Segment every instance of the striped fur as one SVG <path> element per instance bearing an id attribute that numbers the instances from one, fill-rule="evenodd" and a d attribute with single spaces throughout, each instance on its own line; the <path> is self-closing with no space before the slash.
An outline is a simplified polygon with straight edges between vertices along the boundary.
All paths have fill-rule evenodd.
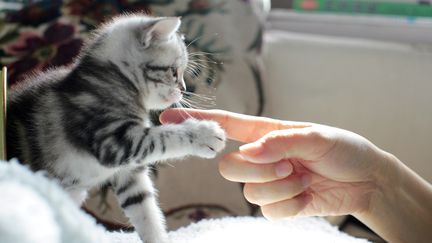
<path id="1" fill-rule="evenodd" d="M 57 178 L 78 204 L 83 202 L 90 188 L 108 183 L 112 185 L 121 206 L 129 217 L 143 241 L 149 243 L 168 243 L 161 209 L 157 205 L 155 191 L 149 176 L 148 166 L 156 162 L 193 155 L 211 159 L 224 147 L 225 135 L 216 123 L 209 121 L 200 121 L 189 119 L 182 123 L 157 126 L 151 126 L 150 114 L 158 110 L 164 109 L 179 101 L 185 88 L 183 74 L 187 64 L 187 56 L 186 47 L 177 32 L 180 22 L 179 18 L 153 18 L 145 16 L 133 15 L 115 19 L 97 30 L 93 41 L 84 47 L 82 54 L 71 67 L 54 69 L 30 78 L 22 86 L 13 88 L 8 100 L 7 148 L 9 157 L 16 157 L 21 161 L 30 165 L 33 170 L 46 170 L 51 177 Z"/>

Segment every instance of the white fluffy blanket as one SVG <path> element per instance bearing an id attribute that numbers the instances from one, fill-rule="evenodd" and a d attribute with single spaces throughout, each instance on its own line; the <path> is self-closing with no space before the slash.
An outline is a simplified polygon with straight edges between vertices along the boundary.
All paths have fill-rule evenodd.
<path id="1" fill-rule="evenodd" d="M 7 163 L 0 160 L 0 243 L 120 243 L 139 243 L 138 235 L 131 233 L 109 233 L 95 223 L 94 219 L 82 212 L 69 198 L 55 182 L 49 180 L 41 173 L 34 173 L 14 161 Z M 169 233 L 173 243 L 236 243 L 240 242 L 255 243 L 319 242 L 368 242 L 362 239 L 357 239 L 339 231 L 323 220 L 318 218 L 301 218 L 274 222 L 270 222 L 262 218 L 242 217 L 206 220 Z"/>

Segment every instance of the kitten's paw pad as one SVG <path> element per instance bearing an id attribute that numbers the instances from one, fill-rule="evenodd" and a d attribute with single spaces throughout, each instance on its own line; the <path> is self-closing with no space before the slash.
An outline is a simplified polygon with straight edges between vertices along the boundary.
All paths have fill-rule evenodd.
<path id="1" fill-rule="evenodd" d="M 189 119 L 184 122 L 188 129 L 187 134 L 190 143 L 194 145 L 194 149 L 193 154 L 201 157 L 208 158 L 214 158 L 217 154 L 219 152 L 224 149 L 225 145 L 226 136 L 224 131 L 216 122 L 212 121 L 202 120 Z"/>

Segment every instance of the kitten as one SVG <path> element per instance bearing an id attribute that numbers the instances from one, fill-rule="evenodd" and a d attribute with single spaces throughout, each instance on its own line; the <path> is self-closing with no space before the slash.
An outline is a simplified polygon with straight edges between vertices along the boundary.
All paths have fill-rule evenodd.
<path id="1" fill-rule="evenodd" d="M 180 124 L 171 124 L 159 126 L 151 126 L 149 116 L 151 111 L 164 109 L 181 100 L 185 85 L 183 76 L 188 60 L 188 54 L 182 38 L 177 32 L 180 24 L 180 18 L 156 18 L 140 15 L 130 15 L 117 18 L 98 29 L 93 41 L 85 46 L 81 55 L 72 67 L 55 69 L 33 77 L 11 93 L 8 101 L 7 148 L 9 158 L 15 157 L 27 164 L 34 170 L 46 170 L 51 177 L 58 179 L 63 187 L 79 205 L 84 201 L 90 188 L 110 182 L 121 206 L 143 241 L 147 243 L 163 243 L 168 242 L 163 216 L 156 202 L 155 191 L 149 176 L 148 165 L 157 161 L 193 155 L 212 159 L 225 145 L 225 133 L 215 122 L 189 119 Z"/>

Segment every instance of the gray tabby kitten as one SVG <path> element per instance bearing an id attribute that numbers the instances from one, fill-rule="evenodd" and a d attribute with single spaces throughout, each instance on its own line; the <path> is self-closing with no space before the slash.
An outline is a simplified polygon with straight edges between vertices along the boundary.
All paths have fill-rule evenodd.
<path id="1" fill-rule="evenodd" d="M 46 170 L 51 177 L 58 179 L 63 187 L 79 205 L 84 201 L 90 188 L 107 183 L 111 183 L 121 206 L 140 236 L 144 243 L 164 243 L 169 242 L 165 228 L 164 219 L 155 197 L 155 191 L 149 176 L 147 166 L 157 161 L 193 155 L 212 159 L 225 145 L 225 133 L 215 122 L 189 119 L 180 124 L 171 124 L 153 127 L 150 123 L 149 111 L 164 109 L 181 100 L 185 85 L 183 76 L 188 60 L 188 54 L 181 36 L 177 33 L 180 23 L 180 18 L 156 18 L 140 15 L 131 15 L 117 18 L 99 29 L 93 41 L 86 46 L 82 54 L 72 67 L 52 70 L 34 77 L 11 93 L 8 102 L 7 149 L 9 158 L 15 157 L 27 164 L 34 170 Z"/>

